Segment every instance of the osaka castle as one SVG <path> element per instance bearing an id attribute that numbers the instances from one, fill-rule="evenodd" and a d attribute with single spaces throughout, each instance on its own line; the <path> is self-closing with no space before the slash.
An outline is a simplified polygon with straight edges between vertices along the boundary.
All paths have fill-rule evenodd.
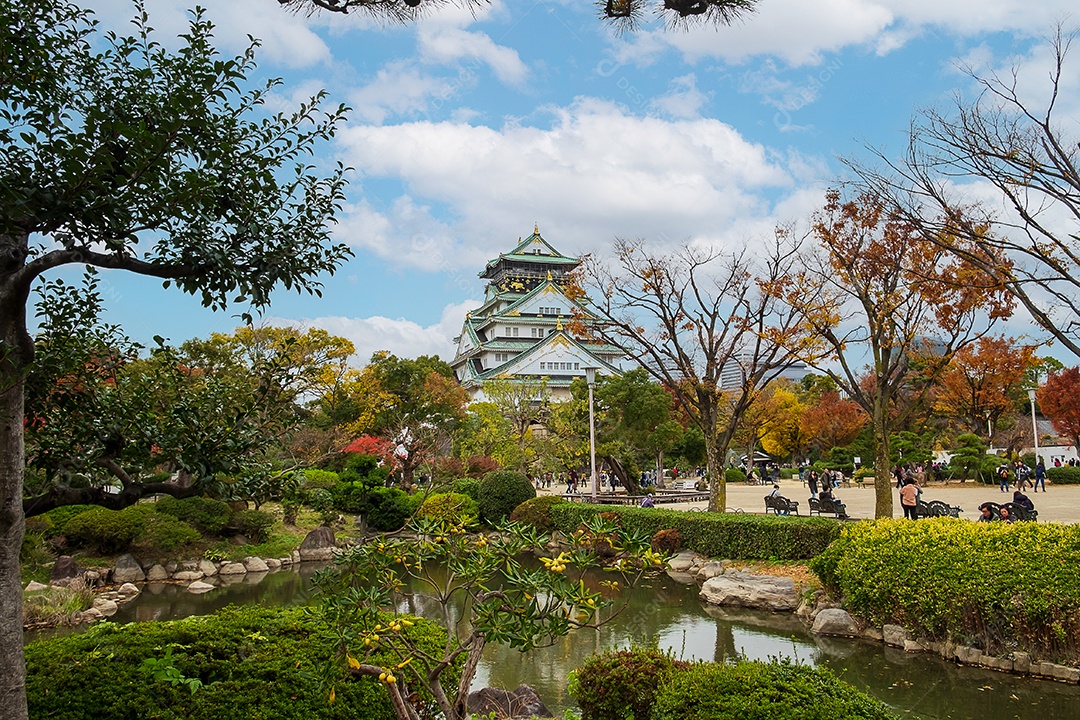
<path id="1" fill-rule="evenodd" d="M 461 335 L 456 338 L 456 356 L 451 364 L 459 381 L 475 402 L 484 400 L 483 384 L 494 378 L 536 381 L 544 379 L 554 401 L 570 398 L 569 386 L 575 377 L 585 377 L 585 367 L 595 367 L 599 375 L 620 375 L 623 353 L 617 346 L 580 340 L 569 332 L 567 325 L 575 318 L 586 324 L 599 321 L 586 300 L 576 301 L 569 298 L 564 289 L 567 274 L 580 265 L 580 259 L 562 255 L 549 244 L 535 226 L 533 234 L 522 240 L 509 252 L 489 261 L 479 276 L 487 281 L 483 305 L 466 314 Z"/>

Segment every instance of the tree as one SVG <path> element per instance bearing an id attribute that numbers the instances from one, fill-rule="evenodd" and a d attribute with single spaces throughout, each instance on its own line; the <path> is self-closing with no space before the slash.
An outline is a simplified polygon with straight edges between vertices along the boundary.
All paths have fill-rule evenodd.
<path id="1" fill-rule="evenodd" d="M 837 390 L 823 392 L 816 403 L 806 408 L 800 419 L 800 428 L 809 446 L 823 456 L 832 448 L 850 445 L 856 440 L 867 423 L 868 417 L 864 410 L 855 402 L 843 399 Z"/>
<path id="2" fill-rule="evenodd" d="M 806 259 L 806 268 L 776 286 L 801 319 L 808 337 L 815 341 L 800 348 L 804 360 L 825 372 L 869 415 L 875 440 L 876 517 L 892 517 L 890 436 L 925 398 L 955 353 L 984 335 L 996 321 L 1009 315 L 1013 307 L 1007 295 L 996 282 L 922 235 L 921 228 L 889 213 L 881 199 L 867 194 L 845 202 L 838 191 L 829 191 L 825 207 L 815 217 L 811 231 L 820 251 Z"/>
<path id="3" fill-rule="evenodd" d="M 752 13 L 758 0 L 595 0 L 601 16 L 619 31 L 633 30 L 650 15 L 660 16 L 672 27 L 684 27 L 696 24 L 730 25 Z M 366 12 L 379 20 L 405 24 L 417 20 L 425 13 L 441 6 L 452 5 L 475 10 L 488 4 L 488 0 L 403 0 L 399 2 L 380 0 L 277 0 L 281 5 L 298 11 L 311 13 L 320 10 L 345 14 L 354 11 Z"/>
<path id="4" fill-rule="evenodd" d="M 745 250 L 733 253 L 707 252 L 688 245 L 672 255 L 653 255 L 646 250 L 643 242 L 615 242 L 615 271 L 593 258 L 586 263 L 583 279 L 596 290 L 597 306 L 605 321 L 594 325 L 574 324 L 574 332 L 591 332 L 624 349 L 630 357 L 674 394 L 683 410 L 701 431 L 705 442 L 707 471 L 710 484 L 710 511 L 724 511 L 726 504 L 724 460 L 733 436 L 757 389 L 774 377 L 793 357 L 788 347 L 798 346 L 794 319 L 770 289 L 793 270 L 796 246 L 779 230 L 765 257 L 755 257 Z M 728 391 L 721 377 L 727 371 L 739 378 Z"/>
<path id="5" fill-rule="evenodd" d="M 511 421 L 507 419 L 497 406 L 489 402 L 474 402 L 469 404 L 465 417 L 455 434 L 454 455 L 463 460 L 475 456 L 485 456 L 490 457 L 503 467 L 521 467 L 520 447 L 516 439 Z"/>
<path id="6" fill-rule="evenodd" d="M 538 459 L 537 439 L 532 431 L 533 426 L 542 423 L 548 415 L 550 408 L 550 394 L 545 377 L 538 380 L 516 380 L 506 374 L 484 382 L 483 387 L 484 394 L 510 424 L 517 447 L 517 456 L 515 464 L 521 471 L 528 474 L 531 467 Z"/>
<path id="7" fill-rule="evenodd" d="M 0 525 L 0 718 L 26 718 L 21 623 L 21 587 L 18 560 L 24 529 L 22 509 L 24 378 L 33 361 L 33 344 L 26 329 L 25 307 L 34 279 L 64 265 L 81 264 L 128 271 L 161 279 L 218 310 L 232 301 L 263 308 L 275 287 L 318 293 L 317 275 L 335 270 L 350 251 L 329 242 L 329 228 L 343 195 L 343 167 L 320 176 L 305 161 L 313 146 L 331 136 L 344 115 L 343 107 L 322 113 L 322 93 L 291 114 L 264 115 L 261 107 L 276 81 L 250 91 L 246 82 L 255 65 L 254 44 L 237 58 L 221 58 L 212 47 L 210 24 L 197 11 L 176 52 L 155 42 L 146 14 L 139 10 L 134 37 L 99 36 L 88 12 L 65 0 L 29 0 L 0 6 L 0 298 Z"/>
<path id="8" fill-rule="evenodd" d="M 1037 390 L 1037 399 L 1040 409 L 1051 421 L 1055 430 L 1070 439 L 1074 447 L 1080 447 L 1080 368 L 1074 367 L 1051 374 L 1045 383 Z"/>
<path id="9" fill-rule="evenodd" d="M 1060 117 L 1058 103 L 1065 90 L 1063 75 L 1072 38 L 1059 27 L 1050 42 L 1053 60 L 1048 85 L 1039 94 L 1048 100 L 1040 104 L 1028 100 L 1036 89 L 1021 87 L 1018 67 L 1004 76 L 963 68 L 981 90 L 973 101 L 958 97 L 951 111 L 927 110 L 912 123 L 907 152 L 899 162 L 880 156 L 886 166 L 884 171 L 854 163 L 853 168 L 872 192 L 885 199 L 890 211 L 948 250 L 995 279 L 1013 295 L 1038 324 L 1075 355 L 1080 356 L 1080 275 L 1077 271 L 1080 243 L 1075 227 L 1080 218 L 1080 168 L 1077 163 L 1077 137 L 1067 129 L 1075 125 L 1070 117 Z M 997 200 L 980 202 L 964 196 L 966 187 L 955 180 L 987 184 L 1004 200 L 1004 212 Z"/>
<path id="10" fill-rule="evenodd" d="M 761 437 L 761 444 L 766 453 L 779 458 L 791 458 L 797 454 L 804 453 L 807 447 L 808 437 L 803 430 L 802 417 L 808 409 L 795 392 L 787 386 L 791 384 L 778 381 L 772 382 L 771 395 L 768 400 L 770 411 L 766 414 Z"/>
<path id="11" fill-rule="evenodd" d="M 1021 387 L 1034 363 L 1035 345 L 1017 345 L 1016 341 L 1003 337 L 982 337 L 974 344 L 960 349 L 942 374 L 936 393 L 935 409 L 950 416 L 963 418 L 971 432 L 980 434 L 988 423 L 995 423 L 1001 416 L 1014 410 L 1020 399 Z"/>

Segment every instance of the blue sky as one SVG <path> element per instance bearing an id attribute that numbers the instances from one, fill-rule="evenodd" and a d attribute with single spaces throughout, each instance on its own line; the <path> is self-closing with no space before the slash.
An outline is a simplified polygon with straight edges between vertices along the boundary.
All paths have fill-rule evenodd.
<path id="1" fill-rule="evenodd" d="M 408 356 L 435 352 L 447 357 L 466 310 L 478 304 L 483 288 L 476 275 L 487 259 L 508 250 L 538 222 L 543 236 L 566 254 L 607 253 L 614 237 L 643 238 L 660 248 L 690 241 L 729 246 L 765 237 L 776 223 L 805 220 L 821 202 L 823 190 L 844 173 L 838 157 L 868 158 L 867 145 L 899 154 L 913 113 L 974 89 L 957 64 L 998 71 L 1021 61 L 1028 88 L 1043 86 L 1048 64 L 1044 40 L 1059 20 L 1069 25 L 1070 2 L 1010 0 L 761 0 L 759 11 L 734 27 L 671 32 L 652 26 L 619 38 L 597 20 L 594 5 L 578 0 L 496 0 L 475 15 L 448 7 L 411 27 L 384 27 L 360 15 L 291 15 L 272 0 L 224 0 L 210 9 L 222 52 L 239 52 L 248 33 L 262 39 L 259 73 L 285 79 L 273 103 L 285 109 L 325 87 L 332 101 L 353 107 L 348 124 L 315 161 L 328 166 L 337 161 L 356 168 L 336 237 L 354 248 L 356 256 L 326 283 L 322 299 L 278 293 L 266 320 L 320 326 L 354 340 L 361 363 L 377 348 Z M 203 309 L 194 299 L 160 288 L 159 282 L 103 272 L 110 318 L 144 343 L 157 333 L 178 341 L 236 327 L 236 317 Z M 164 40 L 185 28 L 185 2 L 146 0 L 152 23 Z M 104 27 L 124 30 L 133 8 L 123 0 L 91 0 Z M 1064 118 L 1080 119 L 1080 79 L 1069 74 Z"/>

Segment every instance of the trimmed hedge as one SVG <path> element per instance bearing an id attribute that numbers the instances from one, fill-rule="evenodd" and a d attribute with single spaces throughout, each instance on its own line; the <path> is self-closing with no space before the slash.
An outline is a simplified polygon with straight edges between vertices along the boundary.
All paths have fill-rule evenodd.
<path id="1" fill-rule="evenodd" d="M 230 509 L 228 504 L 222 501 L 203 497 L 194 497 L 179 499 L 169 496 L 162 496 L 155 504 L 155 510 L 159 513 L 168 514 L 193 526 L 202 533 L 209 534 L 218 534 L 227 526 L 230 516 Z"/>
<path id="2" fill-rule="evenodd" d="M 616 650 L 590 656 L 581 667 L 577 669 L 571 684 L 572 695 L 580 706 L 582 720 L 607 720 L 616 719 L 649 720 L 658 691 L 665 678 L 675 669 L 685 671 L 691 663 L 677 661 L 669 654 L 654 648 L 631 647 L 625 650 Z"/>
<path id="3" fill-rule="evenodd" d="M 476 523 L 478 516 L 477 503 L 468 495 L 450 492 L 451 493 L 435 493 L 426 497 L 416 512 L 416 517 L 449 523 L 470 526 Z"/>
<path id="4" fill-rule="evenodd" d="M 227 608 L 214 615 L 167 622 L 150 622 L 122 625 L 101 622 L 83 633 L 34 642 L 26 647 L 28 705 L 31 717 L 59 720 L 125 720 L 132 718 L 222 720 L 247 719 L 279 719 L 392 720 L 394 716 L 386 692 L 375 678 L 346 679 L 343 660 L 332 657 L 330 631 L 303 609 L 269 610 L 251 606 Z M 201 680 L 204 687 L 195 691 L 154 679 L 141 668 L 144 659 L 164 659 L 167 647 L 172 649 L 173 666 L 184 676 Z M 446 636 L 441 627 L 420 618 L 407 631 L 423 638 L 427 652 L 440 653 Z M 321 682 L 324 663 L 330 668 L 330 684 Z M 333 705 L 328 700 L 332 686 L 337 697 Z"/>
<path id="5" fill-rule="evenodd" d="M 910 522 L 899 520 L 866 521 L 845 526 L 841 537 L 809 564 L 832 594 L 842 597 L 847 609 L 877 624 L 892 623 L 903 625 L 919 637 L 940 640 L 950 639 L 978 646 L 990 654 L 1022 649 L 1044 659 L 1075 659 L 1080 652 L 1080 526 L 1032 523 L 979 523 L 949 518 L 936 518 Z"/>
<path id="6" fill-rule="evenodd" d="M 516 507 L 509 517 L 511 521 L 520 522 L 530 525 L 538 530 L 546 532 L 553 529 L 551 510 L 552 506 L 567 502 L 563 497 L 552 495 L 546 495 L 527 500 Z"/>
<path id="7" fill-rule="evenodd" d="M 1047 479 L 1054 484 L 1080 484 L 1080 467 L 1066 466 L 1059 467 L 1047 467 Z"/>
<path id="8" fill-rule="evenodd" d="M 830 518 L 771 517 L 729 513 L 688 512 L 653 508 L 615 507 L 569 502 L 552 506 L 551 515 L 554 529 L 567 533 L 575 532 L 585 520 L 603 512 L 615 512 L 626 530 L 653 536 L 660 530 L 675 529 L 681 533 L 683 546 L 708 556 L 737 560 L 748 559 L 802 560 L 815 557 L 826 549 L 832 541 L 840 536 L 841 523 Z"/>
<path id="9" fill-rule="evenodd" d="M 839 719 L 896 720 L 897 716 L 890 711 L 887 706 L 839 680 L 828 670 L 797 665 L 785 661 L 768 663 L 744 661 L 736 664 L 698 663 L 685 670 L 668 674 L 656 697 L 650 720 L 834 720 Z"/>

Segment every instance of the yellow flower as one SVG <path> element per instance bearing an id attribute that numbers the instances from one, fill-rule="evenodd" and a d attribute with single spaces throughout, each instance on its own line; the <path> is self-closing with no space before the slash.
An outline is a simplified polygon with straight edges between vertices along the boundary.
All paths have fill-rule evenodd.
<path id="1" fill-rule="evenodd" d="M 332 688 L 330 692 L 329 699 L 329 703 L 334 703 L 336 699 L 336 693 L 334 688 Z"/>
<path id="2" fill-rule="evenodd" d="M 359 669 L 361 664 L 356 658 L 349 654 L 347 654 L 347 661 L 350 668 L 355 669 Z"/>

